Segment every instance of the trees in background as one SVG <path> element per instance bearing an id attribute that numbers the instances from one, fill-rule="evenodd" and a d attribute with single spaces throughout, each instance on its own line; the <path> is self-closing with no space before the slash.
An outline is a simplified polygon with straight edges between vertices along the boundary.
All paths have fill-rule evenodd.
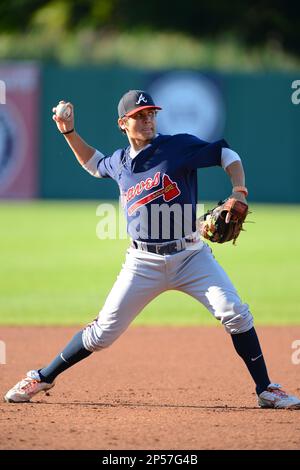
<path id="1" fill-rule="evenodd" d="M 46 0 L 12 0 L 0 2 L 0 32 L 26 32 L 32 28 L 55 27 L 58 21 L 68 32 L 84 28 L 113 31 L 135 30 L 170 31 L 174 32 L 179 31 L 200 38 L 215 38 L 226 33 L 251 46 L 256 46 L 272 41 L 276 42 L 288 51 L 300 56 L 300 2 L 277 0 L 174 0 L 170 2 L 166 0 Z"/>

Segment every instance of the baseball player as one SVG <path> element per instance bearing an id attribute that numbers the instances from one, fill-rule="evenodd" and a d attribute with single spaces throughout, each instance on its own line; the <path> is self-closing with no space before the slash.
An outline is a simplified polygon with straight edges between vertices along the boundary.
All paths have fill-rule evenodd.
<path id="1" fill-rule="evenodd" d="M 150 301 L 166 290 L 179 290 L 192 296 L 202 303 L 224 327 L 231 336 L 234 348 L 245 364 L 254 382 L 259 406 L 263 408 L 300 408 L 300 399 L 284 392 L 279 384 L 272 383 L 268 375 L 264 359 L 248 305 L 242 302 L 236 290 L 225 272 L 215 259 L 210 248 L 200 237 L 196 225 L 197 181 L 197 168 L 222 166 L 231 181 L 233 189 L 232 195 L 245 204 L 248 192 L 245 186 L 245 176 L 239 155 L 231 149 L 225 140 L 208 143 L 190 134 L 162 135 L 156 133 L 156 113 L 162 109 L 155 104 L 151 96 L 143 90 L 129 90 L 121 99 L 118 106 L 118 127 L 128 137 L 129 147 L 116 150 L 111 156 L 105 156 L 82 139 L 74 128 L 74 110 L 72 104 L 61 101 L 53 110 L 53 119 L 82 167 L 96 178 L 112 178 L 118 184 L 131 240 L 122 269 L 97 318 L 76 334 L 63 350 L 51 363 L 39 370 L 32 370 L 5 395 L 6 402 L 27 402 L 38 393 L 52 388 L 58 375 L 94 352 L 110 346 L 127 328 L 133 320 Z"/>

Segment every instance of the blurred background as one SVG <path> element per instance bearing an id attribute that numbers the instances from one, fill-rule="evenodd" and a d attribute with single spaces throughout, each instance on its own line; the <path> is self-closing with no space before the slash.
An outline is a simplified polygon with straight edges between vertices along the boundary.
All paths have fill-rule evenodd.
<path id="1" fill-rule="evenodd" d="M 298 280 L 300 193 L 299 179 L 300 165 L 300 3 L 277 0 L 231 0 L 184 0 L 142 2 L 131 0 L 13 0 L 0 3 L 0 190 L 1 282 L 0 313 L 3 322 L 20 322 L 26 320 L 38 323 L 50 318 L 59 322 L 58 312 L 70 311 L 70 321 L 85 319 L 103 301 L 118 271 L 126 241 L 114 242 L 113 249 L 95 237 L 96 205 L 105 200 L 118 202 L 118 186 L 110 180 L 99 181 L 81 169 L 52 120 L 52 108 L 62 99 L 74 103 L 76 129 L 86 141 L 108 155 L 117 148 L 127 146 L 127 141 L 117 128 L 117 105 L 121 95 L 131 88 L 147 89 L 163 109 L 158 118 L 158 130 L 163 133 L 188 132 L 210 141 L 224 137 L 241 156 L 246 172 L 250 203 L 254 205 L 254 224 L 241 239 L 239 261 L 232 260 L 237 254 L 229 249 L 220 252 L 220 260 L 233 275 L 238 286 L 250 298 L 270 319 L 277 310 L 277 321 L 284 321 L 287 309 L 295 322 L 299 320 Z M 214 201 L 227 196 L 231 187 L 221 168 L 199 171 L 199 200 Z M 106 257 L 108 266 L 103 280 L 99 279 L 99 264 Z M 243 271 L 235 271 L 242 259 L 249 263 Z M 80 276 L 75 284 L 70 285 L 73 270 Z M 110 248 L 115 252 L 116 265 L 111 262 Z"/>
<path id="2" fill-rule="evenodd" d="M 13 0 L 0 5 L 0 78 L 6 87 L 6 103 L 0 106 L 0 197 L 6 198 L 117 198 L 117 186 L 111 181 L 99 182 L 90 178 L 69 155 L 64 140 L 57 132 L 51 118 L 51 110 L 61 98 L 74 103 L 77 129 L 87 141 L 108 154 L 118 147 L 127 145 L 126 139 L 118 132 L 116 107 L 121 95 L 130 88 L 148 89 L 164 109 L 159 119 L 159 130 L 163 133 L 189 132 L 207 140 L 213 140 L 225 136 L 231 146 L 243 157 L 251 199 L 255 201 L 276 202 L 300 202 L 298 178 L 300 168 L 299 149 L 300 108 L 292 100 L 292 93 L 297 101 L 297 84 L 293 84 L 300 76 L 300 4 L 295 2 L 234 0 L 229 7 L 225 0 L 193 0 L 166 2 L 155 0 L 144 2 L 132 0 L 81 0 L 69 1 Z M 229 189 L 221 171 L 208 170 L 199 187 L 199 198 L 214 199 Z"/>

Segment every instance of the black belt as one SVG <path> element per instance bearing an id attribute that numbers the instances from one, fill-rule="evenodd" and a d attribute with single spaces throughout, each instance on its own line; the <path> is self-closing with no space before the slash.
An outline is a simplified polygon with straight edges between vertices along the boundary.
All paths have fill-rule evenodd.
<path id="1" fill-rule="evenodd" d="M 190 238 L 186 237 L 186 238 L 179 240 L 173 241 L 166 243 L 159 244 L 143 242 L 132 240 L 131 246 L 136 249 L 140 249 L 145 251 L 162 255 L 169 255 L 183 251 L 186 247 L 186 243 L 194 243 L 200 239 L 198 238 Z"/>

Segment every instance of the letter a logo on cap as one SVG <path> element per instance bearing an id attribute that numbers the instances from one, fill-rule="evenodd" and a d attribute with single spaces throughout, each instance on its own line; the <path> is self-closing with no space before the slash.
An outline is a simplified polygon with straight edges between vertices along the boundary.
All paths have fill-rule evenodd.
<path id="1" fill-rule="evenodd" d="M 137 102 L 136 103 L 137 105 L 141 103 L 141 101 L 144 101 L 142 102 L 147 103 L 147 99 L 145 98 L 143 94 L 140 94 L 140 95 Z"/>

